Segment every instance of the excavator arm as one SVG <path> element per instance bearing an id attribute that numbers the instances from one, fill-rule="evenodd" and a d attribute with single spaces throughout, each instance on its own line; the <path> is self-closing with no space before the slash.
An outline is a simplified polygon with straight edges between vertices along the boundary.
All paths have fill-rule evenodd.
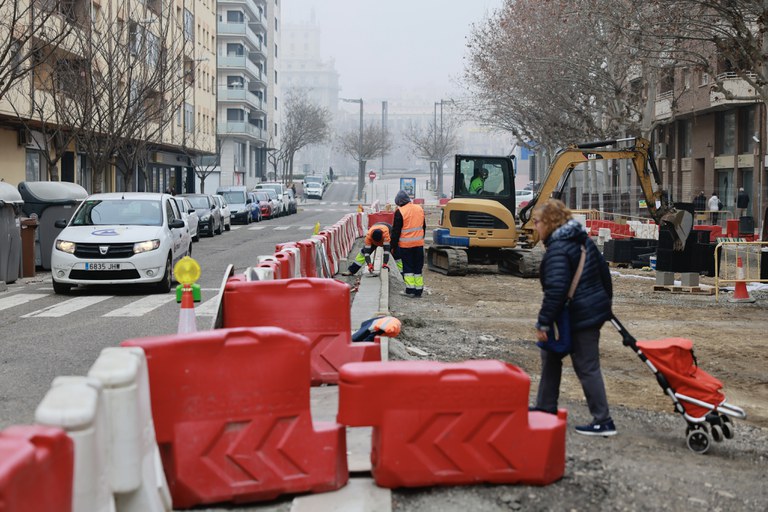
<path id="1" fill-rule="evenodd" d="M 548 174 L 536 195 L 520 213 L 521 224 L 521 236 L 536 243 L 537 234 L 534 228 L 531 213 L 539 199 L 552 197 L 561 198 L 562 190 L 571 173 L 577 165 L 598 160 L 630 160 L 646 201 L 647 208 L 651 216 L 659 226 L 671 225 L 674 239 L 674 249 L 679 250 L 684 249 L 686 239 L 692 228 L 693 220 L 689 212 L 675 209 L 664 192 L 660 187 L 661 179 L 652 154 L 649 141 L 642 138 L 612 140 L 572 145 L 558 152 L 552 163 Z M 610 149 L 605 148 L 627 140 L 634 141 L 634 145 L 626 148 Z M 659 187 L 654 191 L 654 183 Z"/>

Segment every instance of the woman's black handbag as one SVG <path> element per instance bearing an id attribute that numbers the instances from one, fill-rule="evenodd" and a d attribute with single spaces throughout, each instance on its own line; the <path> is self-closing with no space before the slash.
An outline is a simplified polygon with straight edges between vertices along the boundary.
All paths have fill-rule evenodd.
<path id="1" fill-rule="evenodd" d="M 564 355 L 572 352 L 572 345 L 571 326 L 569 309 L 570 303 L 576 289 L 582 273 L 586 256 L 586 249 L 583 245 L 580 261 L 571 284 L 567 298 L 559 316 L 552 327 L 548 332 L 548 338 L 546 342 L 537 342 L 537 346 L 546 351 Z"/>

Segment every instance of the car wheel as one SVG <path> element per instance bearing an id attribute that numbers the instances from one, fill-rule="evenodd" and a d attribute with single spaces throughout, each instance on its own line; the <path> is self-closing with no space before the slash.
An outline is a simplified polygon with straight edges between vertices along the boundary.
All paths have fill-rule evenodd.
<path id="1" fill-rule="evenodd" d="M 171 290 L 172 282 L 172 271 L 171 267 L 172 261 L 171 255 L 169 254 L 166 261 L 164 274 L 162 280 L 156 284 L 156 291 L 159 293 L 167 293 Z"/>
<path id="2" fill-rule="evenodd" d="M 226 224 L 225 225 L 224 227 L 225 231 L 231 231 L 231 222 L 230 222 Z"/>
<path id="3" fill-rule="evenodd" d="M 223 233 L 221 222 L 217 224 L 217 226 L 215 230 L 214 229 L 214 234 L 219 235 Z"/>
<path id="4" fill-rule="evenodd" d="M 192 238 L 192 239 L 194 242 L 198 242 L 200 240 L 199 227 L 198 230 Z"/>
<path id="5" fill-rule="evenodd" d="M 53 289 L 56 294 L 64 295 L 68 295 L 71 289 L 72 285 L 58 282 L 54 279 L 52 279 Z"/>

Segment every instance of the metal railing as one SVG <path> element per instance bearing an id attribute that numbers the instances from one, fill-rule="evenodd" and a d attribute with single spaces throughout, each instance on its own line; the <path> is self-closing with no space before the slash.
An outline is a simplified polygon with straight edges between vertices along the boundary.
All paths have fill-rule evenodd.
<path id="1" fill-rule="evenodd" d="M 761 256 L 763 251 L 768 249 L 768 241 L 748 242 L 728 241 L 718 243 L 714 251 L 716 300 L 719 300 L 719 290 L 721 283 L 734 283 L 738 281 L 759 282 L 768 283 L 768 279 L 761 279 Z M 739 277 L 737 262 L 740 257 L 742 261 L 743 279 Z"/>

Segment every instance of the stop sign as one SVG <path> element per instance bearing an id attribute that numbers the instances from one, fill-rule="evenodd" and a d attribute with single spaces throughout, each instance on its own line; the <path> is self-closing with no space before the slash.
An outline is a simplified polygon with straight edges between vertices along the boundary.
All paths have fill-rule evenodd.
<path id="1" fill-rule="evenodd" d="M 374 180 L 375 179 L 377 175 L 374 171 L 370 171 L 368 176 L 370 180 Z"/>

